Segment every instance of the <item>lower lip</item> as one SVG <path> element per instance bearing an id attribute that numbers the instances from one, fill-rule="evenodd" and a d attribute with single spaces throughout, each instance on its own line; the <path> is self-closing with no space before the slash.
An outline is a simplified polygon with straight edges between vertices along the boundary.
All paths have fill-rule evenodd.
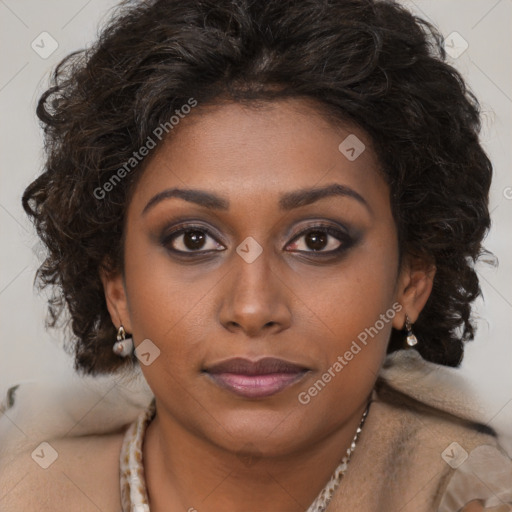
<path id="1" fill-rule="evenodd" d="M 226 373 L 216 374 L 209 374 L 211 378 L 215 381 L 222 387 L 240 396 L 251 398 L 257 398 L 270 396 L 275 394 L 290 386 L 302 378 L 306 372 L 284 373 L 261 375 L 246 375 Z"/>

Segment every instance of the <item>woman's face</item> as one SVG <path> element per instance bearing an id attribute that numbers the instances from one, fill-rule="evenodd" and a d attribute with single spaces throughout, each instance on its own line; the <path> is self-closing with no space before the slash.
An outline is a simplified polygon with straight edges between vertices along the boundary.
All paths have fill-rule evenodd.
<path id="1" fill-rule="evenodd" d="M 385 355 L 392 325 L 402 329 L 405 310 L 401 306 L 412 295 L 410 274 L 398 268 L 399 258 L 396 229 L 390 208 L 389 188 L 378 171 L 379 164 L 366 134 L 357 128 L 334 128 L 302 100 L 290 100 L 269 104 L 261 110 L 230 103 L 190 114 L 173 130 L 172 137 L 154 153 L 137 186 L 127 212 L 124 284 L 119 275 L 105 287 L 114 322 L 133 334 L 136 347 L 145 339 L 141 368 L 156 397 L 158 409 L 184 428 L 221 447 L 236 451 L 250 443 L 261 453 L 287 454 L 334 432 L 364 406 Z M 289 364 L 250 366 L 263 358 L 277 358 Z M 248 360 L 248 365 L 230 361 L 234 357 Z"/>

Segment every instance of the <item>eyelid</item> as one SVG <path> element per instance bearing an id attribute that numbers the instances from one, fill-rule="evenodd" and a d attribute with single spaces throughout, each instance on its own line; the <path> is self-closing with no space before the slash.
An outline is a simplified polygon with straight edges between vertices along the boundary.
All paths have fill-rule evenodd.
<path id="1" fill-rule="evenodd" d="M 177 219 L 170 224 L 168 224 L 161 230 L 162 234 L 159 239 L 167 239 L 175 234 L 179 231 L 193 230 L 195 229 L 203 231 L 220 243 L 226 245 L 224 238 L 218 231 L 204 224 L 201 219 L 185 218 L 183 219 Z"/>
<path id="2" fill-rule="evenodd" d="M 348 237 L 350 236 L 350 232 L 348 228 L 340 224 L 327 221 L 314 221 L 313 224 L 308 225 L 302 229 L 299 229 L 295 234 L 287 235 L 292 239 L 289 241 L 294 241 L 297 237 L 317 228 L 326 230 L 327 229 L 333 229 L 340 232 Z"/>

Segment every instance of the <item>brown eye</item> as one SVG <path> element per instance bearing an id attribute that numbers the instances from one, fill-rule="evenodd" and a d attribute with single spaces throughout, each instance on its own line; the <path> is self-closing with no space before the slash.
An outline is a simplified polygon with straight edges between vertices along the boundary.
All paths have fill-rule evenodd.
<path id="1" fill-rule="evenodd" d="M 206 230 L 194 228 L 183 228 L 175 231 L 166 237 L 163 243 L 169 250 L 176 252 L 202 252 L 214 250 L 222 250 L 223 246 L 216 241 Z"/>
<path id="2" fill-rule="evenodd" d="M 321 231 L 310 231 L 305 237 L 305 243 L 307 247 L 315 251 L 319 251 L 323 249 L 327 246 L 328 238 L 331 236 Z"/>
<path id="3" fill-rule="evenodd" d="M 204 245 L 206 240 L 206 236 L 203 232 L 196 230 L 191 231 L 187 231 L 183 233 L 183 244 L 187 249 L 192 250 L 196 250 L 201 249 Z"/>
<path id="4" fill-rule="evenodd" d="M 315 226 L 304 231 L 299 234 L 292 243 L 287 246 L 290 249 L 297 252 L 325 254 L 325 255 L 338 253 L 348 249 L 353 245 L 354 241 L 347 233 L 335 228 L 331 226 Z"/>

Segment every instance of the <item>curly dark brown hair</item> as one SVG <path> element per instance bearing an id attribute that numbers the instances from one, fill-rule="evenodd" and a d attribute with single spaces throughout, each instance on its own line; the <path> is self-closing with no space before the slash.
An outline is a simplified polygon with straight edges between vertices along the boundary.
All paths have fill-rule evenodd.
<path id="1" fill-rule="evenodd" d="M 47 157 L 44 172 L 26 188 L 22 201 L 49 253 L 35 276 L 40 289 L 53 284 L 47 326 L 57 327 L 64 311 L 72 328 L 76 370 L 91 374 L 113 372 L 136 363 L 135 358 L 120 358 L 111 352 L 116 330 L 108 313 L 99 270 L 103 264 L 110 270 L 123 270 L 123 240 L 125 213 L 136 181 L 147 163 L 147 158 L 110 190 L 107 198 L 98 198 L 99 191 L 165 121 L 193 97 L 200 105 L 212 105 L 222 97 L 237 102 L 270 101 L 287 97 L 313 100 L 331 118 L 355 123 L 371 136 L 391 191 L 390 201 L 397 227 L 400 253 L 422 255 L 438 267 L 431 295 L 415 326 L 419 352 L 425 360 L 456 367 L 462 359 L 464 342 L 475 338 L 470 305 L 481 292 L 474 265 L 484 251 L 481 243 L 489 227 L 488 196 L 493 166 L 479 143 L 480 107 L 458 72 L 446 62 L 442 38 L 437 29 L 391 0 L 160 0 L 155 2 L 122 2 L 92 47 L 67 55 L 54 70 L 51 86 L 40 98 L 36 112 L 44 128 Z M 388 352 L 403 347 L 403 332 L 392 331 Z"/>

